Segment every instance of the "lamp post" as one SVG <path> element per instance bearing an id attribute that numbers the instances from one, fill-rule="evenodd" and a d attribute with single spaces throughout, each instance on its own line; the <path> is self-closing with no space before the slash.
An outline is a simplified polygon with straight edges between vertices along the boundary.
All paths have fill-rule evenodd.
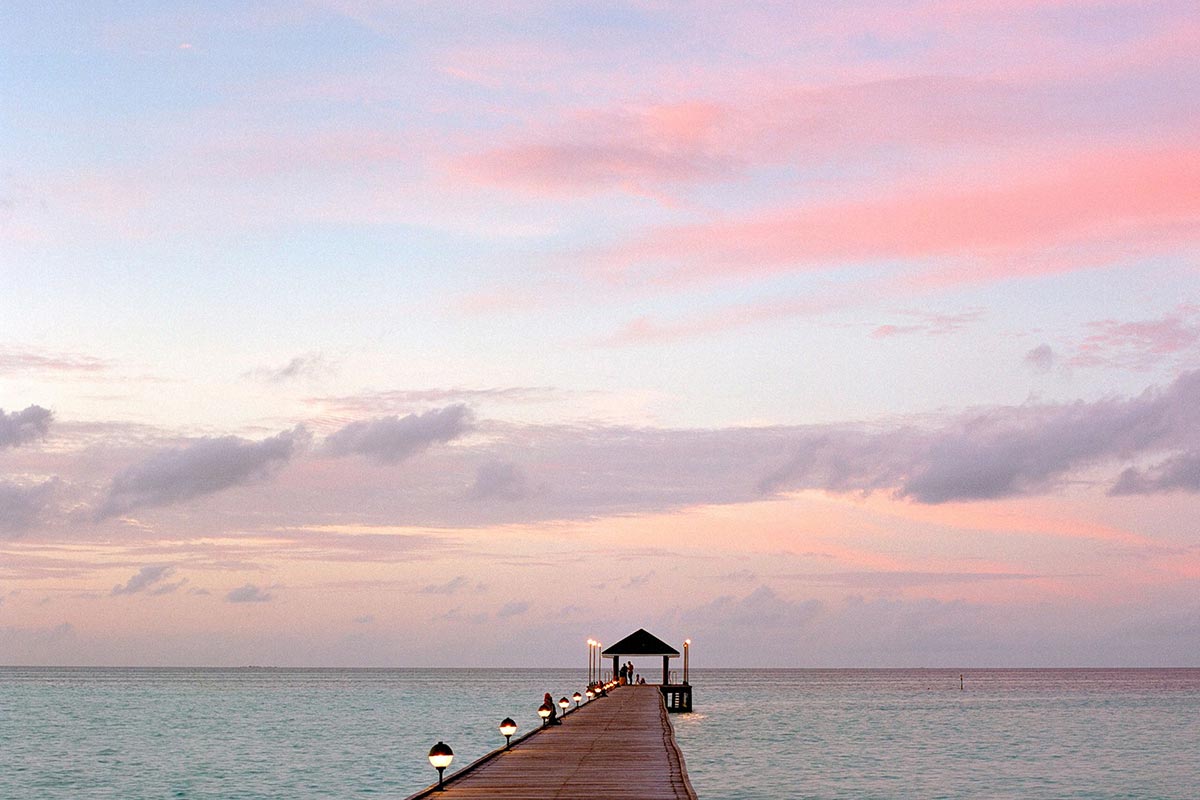
<path id="1" fill-rule="evenodd" d="M 538 708 L 537 712 L 542 721 L 543 728 L 547 725 L 549 716 L 552 712 L 552 708 L 549 703 L 544 702 Z"/>
<path id="2" fill-rule="evenodd" d="M 562 697 L 558 702 L 558 704 L 563 713 L 564 717 L 567 710 L 570 705 L 570 701 L 566 697 Z"/>
<path id="3" fill-rule="evenodd" d="M 689 653 L 691 641 L 690 639 L 685 639 L 684 643 L 683 660 L 683 685 L 689 685 Z"/>
<path id="4" fill-rule="evenodd" d="M 438 772 L 438 790 L 443 791 L 443 775 L 444 771 L 451 763 L 453 759 L 453 752 L 451 748 L 443 742 L 441 740 L 433 746 L 429 752 L 428 758 L 431 764 Z"/>
<path id="5" fill-rule="evenodd" d="M 589 686 L 586 690 L 585 695 L 586 693 L 587 700 L 590 701 L 594 698 L 595 694 L 594 690 Z"/>
<path id="6" fill-rule="evenodd" d="M 509 749 L 511 737 L 517 730 L 517 724 L 511 717 L 507 717 L 499 724 L 499 732 L 506 737 L 506 741 L 505 750 Z"/>
<path id="7" fill-rule="evenodd" d="M 598 660 L 598 654 L 600 646 L 600 641 L 593 639 L 588 639 L 589 648 L 588 665 L 588 684 L 592 685 L 599 679 Z"/>
<path id="8" fill-rule="evenodd" d="M 580 692 L 575 691 L 572 698 L 575 703 L 577 709 L 579 708 L 581 700 L 582 700 L 582 696 Z"/>

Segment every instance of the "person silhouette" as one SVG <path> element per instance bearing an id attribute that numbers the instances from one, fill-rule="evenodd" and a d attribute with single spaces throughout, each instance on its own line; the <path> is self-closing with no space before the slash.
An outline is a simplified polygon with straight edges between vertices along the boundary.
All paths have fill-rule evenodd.
<path id="1" fill-rule="evenodd" d="M 551 693 L 548 692 L 544 694 L 543 703 L 550 708 L 550 713 L 546 721 L 546 725 L 562 725 L 561 721 L 557 719 L 557 709 Z"/>

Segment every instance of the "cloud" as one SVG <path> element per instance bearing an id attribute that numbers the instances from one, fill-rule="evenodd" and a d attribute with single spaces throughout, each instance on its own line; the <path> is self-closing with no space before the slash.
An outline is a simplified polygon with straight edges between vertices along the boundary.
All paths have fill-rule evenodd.
<path id="1" fill-rule="evenodd" d="M 1195 244 L 1196 221 L 1200 219 L 1200 149 L 1127 149 L 1062 157 L 1050 168 L 1040 161 L 992 175 L 934 181 L 924 177 L 920 184 L 845 200 L 816 202 L 735 219 L 662 227 L 596 255 L 599 272 L 665 275 L 675 282 L 835 268 L 851 263 L 903 260 L 929 265 L 923 282 L 938 285 L 1061 272 L 1128 258 L 1129 248 L 1147 244 L 1159 250 Z"/>
<path id="2" fill-rule="evenodd" d="M 729 153 L 719 153 L 706 142 L 729 111 L 709 103 L 678 103 L 579 114 L 569 129 L 539 142 L 516 142 L 467 158 L 458 165 L 459 172 L 482 182 L 527 189 L 536 193 L 587 193 L 608 188 L 625 188 L 639 194 L 652 193 L 652 187 L 663 183 L 690 182 L 728 177 L 739 164 Z"/>
<path id="3" fill-rule="evenodd" d="M 871 158 L 881 149 L 944 148 L 953 144 L 976 144 L 1029 135 L 1046 119 L 1035 91 L 997 81 L 931 76 L 861 81 L 818 87 L 760 78 L 745 80 L 735 87 L 705 87 L 705 98 L 652 103 L 620 103 L 565 114 L 557 123 L 539 129 L 524 125 L 510 140 L 459 160 L 454 171 L 475 181 L 542 195 L 585 195 L 612 189 L 653 198 L 676 186 L 727 181 L 758 167 L 773 165 L 812 165 L 848 155 Z"/>
<path id="4" fill-rule="evenodd" d="M 876 292 L 879 288 L 856 282 L 845 282 L 826 288 L 818 295 L 809 294 L 798 298 L 743 303 L 670 320 L 656 320 L 648 316 L 637 317 L 609 335 L 595 340 L 593 344 L 609 347 L 654 344 L 684 340 L 802 317 L 812 317 L 843 307 L 860 303 L 864 292 Z M 938 336 L 956 333 L 979 320 L 984 314 L 983 309 L 972 309 L 957 313 L 933 313 L 918 311 L 900 312 L 912 320 L 906 323 L 878 325 L 871 333 L 872 338 L 882 339 L 913 334 Z"/>
<path id="5" fill-rule="evenodd" d="M 469 431 L 473 424 L 471 411 L 464 405 L 458 404 L 418 414 L 410 414 L 404 417 L 392 416 L 351 423 L 327 437 L 322 451 L 326 454 L 335 457 L 351 455 L 362 455 L 382 464 L 396 464 L 437 443 L 444 443 L 461 436 Z"/>
<path id="6" fill-rule="evenodd" d="M 528 602 L 520 601 L 509 602 L 502 606 L 497 613 L 497 617 L 502 619 L 522 615 L 528 612 L 530 605 Z"/>
<path id="7" fill-rule="evenodd" d="M 1179 491 L 1200 492 L 1200 450 L 1192 450 L 1174 456 L 1147 470 L 1141 470 L 1131 467 L 1123 471 L 1108 493 L 1113 496 L 1136 494 L 1147 494 Z"/>
<path id="8" fill-rule="evenodd" d="M 1156 319 L 1121 322 L 1114 320 L 1100 320 L 1089 324 L 1090 333 L 1083 339 L 1069 363 L 1081 367 L 1106 366 L 1142 370 L 1149 369 L 1166 357 L 1195 349 L 1200 340 L 1200 306 L 1182 306 L 1175 312 Z"/>
<path id="9" fill-rule="evenodd" d="M 527 479 L 522 470 L 511 462 L 488 461 L 478 467 L 473 484 L 468 491 L 468 497 L 478 500 L 493 498 L 510 501 L 523 499 L 528 493 Z"/>
<path id="10" fill-rule="evenodd" d="M 874 338 L 888 338 L 905 335 L 916 334 L 931 336 L 940 336 L 955 333 L 980 319 L 983 315 L 981 308 L 950 314 L 937 314 L 922 312 L 904 312 L 914 321 L 904 324 L 883 324 L 874 329 L 870 335 Z"/>
<path id="11" fill-rule="evenodd" d="M 1148 390 L 1137 398 L 1072 404 L 999 408 L 968 414 L 935 429 L 903 428 L 880 433 L 831 429 L 801 437 L 791 462 L 762 481 L 762 489 L 817 488 L 843 492 L 891 489 L 898 495 L 926 503 L 1006 497 L 1048 490 L 1074 470 L 1141 454 L 1200 445 L 1200 372 L 1185 373 L 1163 391 Z M 1186 467 L 1182 465 L 1158 479 L 1182 488 L 1186 486 Z M 1153 484 L 1141 484 L 1132 475 L 1122 478 L 1121 492 L 1149 490 Z"/>
<path id="12" fill-rule="evenodd" d="M 353 618 L 353 622 L 356 624 L 369 624 L 374 623 L 375 619 L 374 615 L 368 614 L 359 616 Z"/>
<path id="13" fill-rule="evenodd" d="M 124 584 L 119 584 L 113 587 L 111 595 L 115 596 L 133 594 L 149 590 L 155 587 L 149 594 L 156 595 L 169 593 L 181 587 L 185 581 L 168 584 L 161 583 L 175 573 L 175 568 L 167 563 L 162 565 L 152 565 L 143 567 Z"/>
<path id="14" fill-rule="evenodd" d="M 875 571 L 852 571 L 782 575 L 775 577 L 803 584 L 827 585 L 876 589 L 893 589 L 933 585 L 983 583 L 999 581 L 1022 581 L 1035 580 L 1048 577 L 1040 574 L 1001 572 L 941 572 L 898 570 L 879 570 Z"/>
<path id="15" fill-rule="evenodd" d="M 57 643 L 73 639 L 76 635 L 76 628 L 71 622 L 64 622 L 54 626 L 35 628 L 0 628 L 0 645 L 20 645 Z"/>
<path id="16" fill-rule="evenodd" d="M 437 619 L 456 622 L 465 622 L 477 625 L 482 624 L 488 621 L 489 615 L 485 612 L 479 612 L 472 614 L 466 613 L 459 607 L 455 607 L 440 615 Z"/>
<path id="17" fill-rule="evenodd" d="M 266 480 L 283 467 L 308 440 L 308 434 L 301 426 L 257 442 L 234 436 L 199 439 L 184 447 L 164 449 L 120 472 L 112 481 L 105 497 L 95 513 L 95 519 L 101 520 L 126 513 L 136 508 L 165 506 L 212 494 L 233 487 Z"/>
<path id="18" fill-rule="evenodd" d="M 232 603 L 252 603 L 267 602 L 272 600 L 273 596 L 270 592 L 253 584 L 246 584 L 230 591 L 226 596 L 226 601 Z"/>
<path id="19" fill-rule="evenodd" d="M 443 584 L 434 584 L 426 585 L 419 589 L 418 592 L 424 594 L 452 595 L 468 587 L 470 582 L 465 577 L 460 575 L 455 577 Z"/>
<path id="20" fill-rule="evenodd" d="M 871 422 L 693 429 L 577 424 L 541 425 L 488 422 L 470 444 L 431 452 L 427 469 L 381 474 L 354 466 L 355 491 L 365 498 L 384 497 L 374 512 L 390 524 L 439 525 L 487 525 L 660 512 L 696 506 L 753 502 L 782 493 L 810 490 L 855 494 L 877 492 L 929 504 L 1033 495 L 1055 491 L 1073 482 L 1115 481 L 1120 471 L 1200 449 L 1200 373 L 1183 373 L 1173 383 L 1132 396 L 1066 403 L 1030 403 L 884 419 Z M 477 479 L 480 463 L 511 463 L 514 453 L 525 463 L 554 466 L 544 474 L 545 488 L 527 492 L 520 502 L 463 502 L 464 489 Z M 1150 490 L 1150 484 L 1125 482 L 1128 490 Z"/>
<path id="21" fill-rule="evenodd" d="M 1043 343 L 1027 352 L 1024 357 L 1024 362 L 1037 372 L 1044 373 L 1050 371 L 1054 366 L 1056 359 L 1056 355 L 1051 347 L 1047 344 Z"/>
<path id="22" fill-rule="evenodd" d="M 0 374 L 27 371 L 46 373 L 90 373 L 99 372 L 109 369 L 109 362 L 89 356 L 64 353 L 49 353 L 37 350 L 0 347 Z"/>
<path id="23" fill-rule="evenodd" d="M 40 483 L 26 485 L 0 480 L 0 534 L 6 533 L 17 534 L 36 527 L 40 524 L 60 483 L 59 479 L 50 479 Z"/>
<path id="24" fill-rule="evenodd" d="M 640 588 L 646 585 L 654 578 L 656 573 L 653 569 L 648 572 L 632 576 L 622 587 L 626 589 Z"/>
<path id="25" fill-rule="evenodd" d="M 611 334 L 595 341 L 598 346 L 616 347 L 671 342 L 799 317 L 810 317 L 844 304 L 851 294 L 848 290 L 820 298 L 808 297 L 744 303 L 681 319 L 667 321 L 655 320 L 645 316 L 638 317 Z"/>
<path id="26" fill-rule="evenodd" d="M 497 387 L 476 389 L 460 388 L 413 389 L 363 392 L 354 395 L 309 397 L 304 400 L 306 404 L 324 407 L 332 411 L 345 414 L 381 414 L 423 404 L 446 403 L 460 404 L 482 401 L 516 404 L 543 403 L 553 400 L 560 394 L 557 390 L 545 387 Z"/>
<path id="27" fill-rule="evenodd" d="M 728 595 L 678 612 L 678 621 L 700 647 L 718 654 L 752 653 L 763 663 L 815 666 L 931 666 L 939 664 L 993 663 L 999 655 L 1007 665 L 1012 657 L 1005 649 L 1028 653 L 1029 642 L 1022 642 L 1026 620 L 1038 618 L 1038 625 L 1047 625 L 1044 617 L 958 601 L 850 596 L 838 599 L 788 598 L 765 584 L 744 596 Z M 735 656 L 715 655 L 725 666 L 743 663 Z M 1062 653 L 1056 652 L 1043 663 L 1057 663 Z"/>
<path id="28" fill-rule="evenodd" d="M 302 378 L 320 377 L 332 371 L 333 365 L 320 353 L 298 355 L 279 367 L 260 367 L 244 373 L 242 377 L 278 384 Z"/>
<path id="29" fill-rule="evenodd" d="M 0 408 L 0 449 L 19 446 L 44 437 L 47 433 L 54 414 L 41 406 L 31 405 L 21 411 L 6 413 Z"/>
<path id="30" fill-rule="evenodd" d="M 717 580 L 737 583 L 756 582 L 759 576 L 753 571 L 743 569 L 721 574 L 716 576 Z"/>
<path id="31" fill-rule="evenodd" d="M 822 610 L 823 605 L 820 601 L 812 600 L 797 603 L 779 597 L 774 590 L 765 585 L 761 585 L 742 598 L 727 595 L 721 596 L 704 605 L 683 614 L 681 619 L 686 623 L 700 623 L 706 628 L 801 629 Z"/>
<path id="32" fill-rule="evenodd" d="M 1039 402 L 881 419 L 869 422 L 692 429 L 592 424 L 532 424 L 489 421 L 472 429 L 476 434 L 459 446 L 434 448 L 424 455 L 422 470 L 380 470 L 365 460 L 322 461 L 307 459 L 288 469 L 286 477 L 256 492 L 258 518 L 288 526 L 263 547 L 287 547 L 291 558 L 392 562 L 422 558 L 432 545 L 444 546 L 445 537 L 412 537 L 369 526 L 468 526 L 584 519 L 623 514 L 655 513 L 698 506 L 754 502 L 783 493 L 811 490 L 860 495 L 875 492 L 930 504 L 1045 494 L 1079 482 L 1106 490 L 1126 468 L 1138 469 L 1121 480 L 1118 492 L 1190 491 L 1182 461 L 1157 471 L 1152 466 L 1200 449 L 1200 373 L 1183 373 L 1174 382 L 1131 396 L 1065 403 Z M 469 502 L 468 491 L 478 482 L 476 496 L 517 490 L 517 478 L 505 469 L 480 472 L 481 464 L 553 465 L 527 484 L 519 502 Z M 346 508 L 358 509 L 351 528 L 296 529 L 311 519 L 346 520 Z M 184 497 L 184 492 L 150 494 L 142 485 L 136 498 Z M 237 497 L 209 504 L 239 514 Z M 177 555 L 165 554 L 141 559 L 182 564 Z M 446 586 L 457 573 L 448 571 L 435 580 Z M 449 585 L 447 591 L 469 592 L 469 585 Z M 176 469 L 169 486 L 183 482 Z M 169 463 L 184 461 L 185 447 Z"/>

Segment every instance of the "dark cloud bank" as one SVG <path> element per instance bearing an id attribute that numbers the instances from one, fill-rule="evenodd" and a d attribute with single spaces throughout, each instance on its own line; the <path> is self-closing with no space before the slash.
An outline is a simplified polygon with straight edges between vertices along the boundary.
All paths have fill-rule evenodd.
<path id="1" fill-rule="evenodd" d="M 312 455 L 327 458 L 354 456 L 394 469 L 350 471 L 356 478 L 324 496 L 284 480 L 263 488 L 262 507 L 285 513 L 345 513 L 347 508 L 368 509 L 371 517 L 393 524 L 487 524 L 664 511 L 695 505 L 744 502 L 806 489 L 864 494 L 878 491 L 926 504 L 1002 498 L 1048 492 L 1072 482 L 1099 482 L 1112 495 L 1200 491 L 1200 372 L 1188 372 L 1169 384 L 1128 398 L 991 408 L 906 422 L 697 430 L 576 425 L 520 425 L 491 421 L 477 424 L 466 405 L 457 404 L 421 413 L 352 422 L 329 436 Z M 233 436 L 199 439 L 183 446 L 161 449 L 115 475 L 94 512 L 98 521 L 137 509 L 170 505 L 268 479 L 306 450 L 310 437 L 302 426 L 258 441 Z M 0 530 L 19 531 L 36 525 L 51 501 L 55 484 L 0 481 Z M 44 430 L 47 412 L 23 417 L 22 430 Z M 455 447 L 434 447 L 472 434 L 480 435 Z M 4 416 L 12 431 L 14 415 Z"/>
<path id="2" fill-rule="evenodd" d="M 995 499 L 1049 492 L 1075 481 L 1099 482 L 1113 495 L 1200 490 L 1200 373 L 1186 373 L 1164 388 L 1149 389 L 1138 396 L 1061 404 L 1033 404 L 985 409 L 913 422 L 693 430 L 568 426 L 490 428 L 486 445 L 475 450 L 473 465 L 447 464 L 446 469 L 459 468 L 468 487 L 468 507 L 447 513 L 466 515 L 472 506 L 503 519 L 568 517 L 660 510 L 696 504 L 742 502 L 806 489 L 865 494 L 879 491 L 924 504 Z"/>
<path id="3" fill-rule="evenodd" d="M 1054 405 L 1027 405 L 989 409 L 959 415 L 932 425 L 900 425 L 885 429 L 836 425 L 701 433 L 685 432 L 667 433 L 629 432 L 625 441 L 655 460 L 676 465 L 687 473 L 731 467 L 743 460 L 750 473 L 759 475 L 755 488 L 762 494 L 805 489 L 866 493 L 883 490 L 922 503 L 981 500 L 1045 492 L 1094 469 L 1126 467 L 1108 488 L 1111 495 L 1200 489 L 1200 373 L 1187 373 L 1164 389 L 1151 389 L 1134 398 Z M 753 452 L 787 454 L 773 468 L 755 474 L 751 466 L 754 459 L 739 457 Z M 1130 464 L 1148 460 L 1149 467 Z"/>

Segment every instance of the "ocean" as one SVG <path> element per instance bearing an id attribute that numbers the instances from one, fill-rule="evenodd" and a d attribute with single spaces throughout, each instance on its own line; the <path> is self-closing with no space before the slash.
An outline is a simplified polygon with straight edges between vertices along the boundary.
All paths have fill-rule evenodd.
<path id="1" fill-rule="evenodd" d="M 966 670 L 960 691 L 958 670 L 694 670 L 695 713 L 672 717 L 692 782 L 702 800 L 773 798 L 1173 798 L 1200 798 L 1200 669 Z M 15 800 L 182 798 L 220 799 L 405 797 L 437 777 L 425 758 L 431 744 L 444 739 L 456 752 L 450 773 L 504 742 L 496 727 L 504 716 L 515 717 L 522 733 L 539 724 L 535 711 L 544 691 L 569 696 L 587 680 L 584 669 L 128 669 L 0 667 L 0 798 Z"/>

